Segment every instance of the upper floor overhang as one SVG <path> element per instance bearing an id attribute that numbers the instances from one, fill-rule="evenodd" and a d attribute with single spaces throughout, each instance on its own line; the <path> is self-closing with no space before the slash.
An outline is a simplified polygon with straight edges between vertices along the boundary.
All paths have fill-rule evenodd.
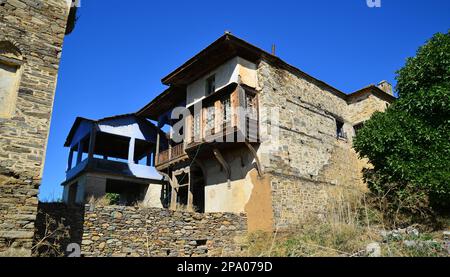
<path id="1" fill-rule="evenodd" d="M 137 112 L 138 116 L 143 116 L 156 121 L 163 114 L 169 112 L 180 103 L 186 100 L 186 87 L 193 82 L 199 79 L 234 57 L 240 57 L 256 64 L 263 60 L 272 66 L 283 69 L 318 86 L 325 91 L 334 95 L 350 103 L 357 97 L 362 94 L 371 93 L 389 102 L 393 102 L 396 98 L 392 95 L 385 92 L 376 86 L 369 86 L 355 92 L 347 94 L 323 81 L 316 78 L 289 64 L 280 58 L 261 49 L 229 33 L 226 33 L 214 42 L 162 79 L 162 83 L 170 87 L 159 95 L 147 105 Z"/>
<path id="2" fill-rule="evenodd" d="M 226 33 L 210 45 L 169 74 L 161 80 L 163 84 L 170 86 L 185 86 L 194 81 L 225 62 L 230 59 L 237 56 L 241 57 L 251 62 L 256 63 L 262 59 L 274 66 L 285 69 L 291 72 L 317 84 L 325 88 L 332 93 L 344 98 L 348 95 L 323 81 L 317 79 L 284 61 L 278 57 L 229 33 Z"/>
<path id="3" fill-rule="evenodd" d="M 170 87 L 160 94 L 149 103 L 142 108 L 136 112 L 136 116 L 148 118 L 152 120 L 157 121 L 163 115 L 171 112 L 173 108 L 180 106 L 184 106 L 186 99 L 186 89 L 181 87 Z"/>

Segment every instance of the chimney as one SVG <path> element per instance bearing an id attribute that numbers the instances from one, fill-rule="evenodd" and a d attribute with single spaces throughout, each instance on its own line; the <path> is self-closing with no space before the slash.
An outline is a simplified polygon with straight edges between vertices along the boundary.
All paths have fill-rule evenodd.
<path id="1" fill-rule="evenodd" d="M 385 80 L 382 81 L 376 86 L 385 92 L 386 93 L 393 96 L 393 92 L 392 85 L 388 82 Z"/>

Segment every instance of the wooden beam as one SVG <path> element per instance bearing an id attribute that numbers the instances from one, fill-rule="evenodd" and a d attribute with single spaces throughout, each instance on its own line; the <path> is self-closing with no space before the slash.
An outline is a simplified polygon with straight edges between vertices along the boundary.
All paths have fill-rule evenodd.
<path id="1" fill-rule="evenodd" d="M 190 169 L 188 173 L 188 185 L 187 183 L 188 190 L 188 194 L 187 205 L 188 211 L 191 210 L 193 210 L 193 196 L 191 184 L 191 178 Z"/>
<path id="2" fill-rule="evenodd" d="M 176 210 L 177 204 L 177 196 L 178 192 L 176 188 L 178 188 L 178 181 L 175 175 L 174 176 L 174 172 L 172 172 L 172 191 L 171 196 L 170 209 L 172 210 Z"/>
<path id="3" fill-rule="evenodd" d="M 253 146 L 250 143 L 246 142 L 245 143 L 246 145 L 250 151 L 255 160 L 259 177 L 261 177 L 263 176 L 263 172 L 260 161 L 257 155 L 257 153 Z"/>

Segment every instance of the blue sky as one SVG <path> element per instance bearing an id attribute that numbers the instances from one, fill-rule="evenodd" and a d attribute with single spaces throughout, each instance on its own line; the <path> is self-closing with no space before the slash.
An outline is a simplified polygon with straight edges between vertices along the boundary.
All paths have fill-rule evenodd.
<path id="1" fill-rule="evenodd" d="M 365 86 L 385 79 L 394 84 L 395 71 L 403 66 L 406 58 L 414 55 L 417 48 L 436 32 L 446 32 L 450 27 L 450 0 L 381 0 L 382 8 L 368 8 L 365 0 L 352 0 L 234 1 L 164 1 L 130 0 L 124 1 L 82 0 L 76 30 L 65 39 L 56 92 L 42 185 L 40 189 L 40 199 L 49 201 L 60 198 L 62 190 L 59 184 L 64 180 L 68 150 L 62 146 L 76 115 L 96 119 L 113 115 L 137 111 L 164 89 L 160 79 L 229 30 L 235 35 L 269 52 L 272 44 L 276 44 L 278 56 L 287 62 L 345 92 L 352 92 Z"/>

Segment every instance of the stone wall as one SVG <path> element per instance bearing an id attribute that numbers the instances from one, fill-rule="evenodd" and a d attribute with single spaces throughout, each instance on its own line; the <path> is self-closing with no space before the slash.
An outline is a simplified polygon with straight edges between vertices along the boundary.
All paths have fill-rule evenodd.
<path id="1" fill-rule="evenodd" d="M 34 230 L 34 222 L 36 215 L 38 201 L 37 197 L 39 180 L 32 176 L 27 176 L 24 174 L 19 175 L 11 171 L 0 167 L 0 252 L 5 250 L 9 247 L 31 249 L 32 241 Z"/>
<path id="2" fill-rule="evenodd" d="M 0 252 L 9 246 L 22 247 L 29 247 L 32 237 L 32 226 L 36 213 L 38 188 L 42 172 L 58 70 L 63 40 L 65 33 L 69 7 L 66 0 L 37 1 L 21 0 L 8 0 L 0 6 L 0 42 L 8 42 L 15 46 L 20 52 L 23 62 L 19 69 L 21 73 L 18 89 L 11 104 L 16 106 L 11 117 L 0 118 L 0 193 L 2 209 L 0 215 Z"/>
<path id="3" fill-rule="evenodd" d="M 133 257 L 156 256 L 167 257 L 225 256 L 239 254 L 247 231 L 247 217 L 243 214 L 221 213 L 209 213 L 203 214 L 187 212 L 177 212 L 165 209 L 116 206 L 102 206 L 89 204 L 85 206 L 69 206 L 63 203 L 39 203 L 38 215 L 36 219 L 33 252 L 34 256 L 62 256 L 67 255 L 67 246 L 72 243 L 78 243 L 81 247 L 81 255 L 87 257 Z"/>
<path id="4" fill-rule="evenodd" d="M 349 103 L 343 96 L 320 83 L 304 76 L 271 65 L 262 60 L 258 66 L 259 98 L 259 105 L 263 108 L 276 108 L 279 112 L 279 122 L 269 122 L 269 125 L 278 127 L 279 133 L 278 141 L 274 139 L 263 141 L 258 150 L 258 154 L 265 173 L 271 177 L 272 203 L 274 215 L 274 226 L 279 227 L 287 227 L 292 226 L 300 222 L 302 217 L 312 213 L 317 214 L 324 213 L 327 202 L 330 196 L 328 192 L 337 187 L 348 189 L 360 189 L 363 185 L 361 171 L 366 162 L 359 159 L 352 147 L 353 125 L 363 120 L 367 120 L 373 112 L 378 110 L 383 111 L 386 106 L 386 102 L 372 96 Z M 337 139 L 336 120 L 344 123 L 343 130 L 347 135 L 347 139 Z"/>
<path id="5" fill-rule="evenodd" d="M 44 203 L 40 202 L 38 205 L 38 211 L 35 223 L 35 230 L 33 242 L 33 256 L 52 257 L 57 257 L 66 256 L 67 246 L 72 243 L 76 243 L 81 245 L 83 231 L 84 215 L 84 206 L 69 206 L 63 203 Z"/>
<path id="6" fill-rule="evenodd" d="M 228 256 L 241 250 L 239 240 L 245 235 L 247 226 L 246 218 L 243 214 L 219 213 L 209 213 L 203 214 L 183 212 L 176 212 L 164 209 L 111 206 L 103 207 L 86 205 L 85 209 L 84 226 L 82 244 L 82 255 L 89 257 L 106 256 L 180 256 L 184 257 L 197 256 Z"/>

